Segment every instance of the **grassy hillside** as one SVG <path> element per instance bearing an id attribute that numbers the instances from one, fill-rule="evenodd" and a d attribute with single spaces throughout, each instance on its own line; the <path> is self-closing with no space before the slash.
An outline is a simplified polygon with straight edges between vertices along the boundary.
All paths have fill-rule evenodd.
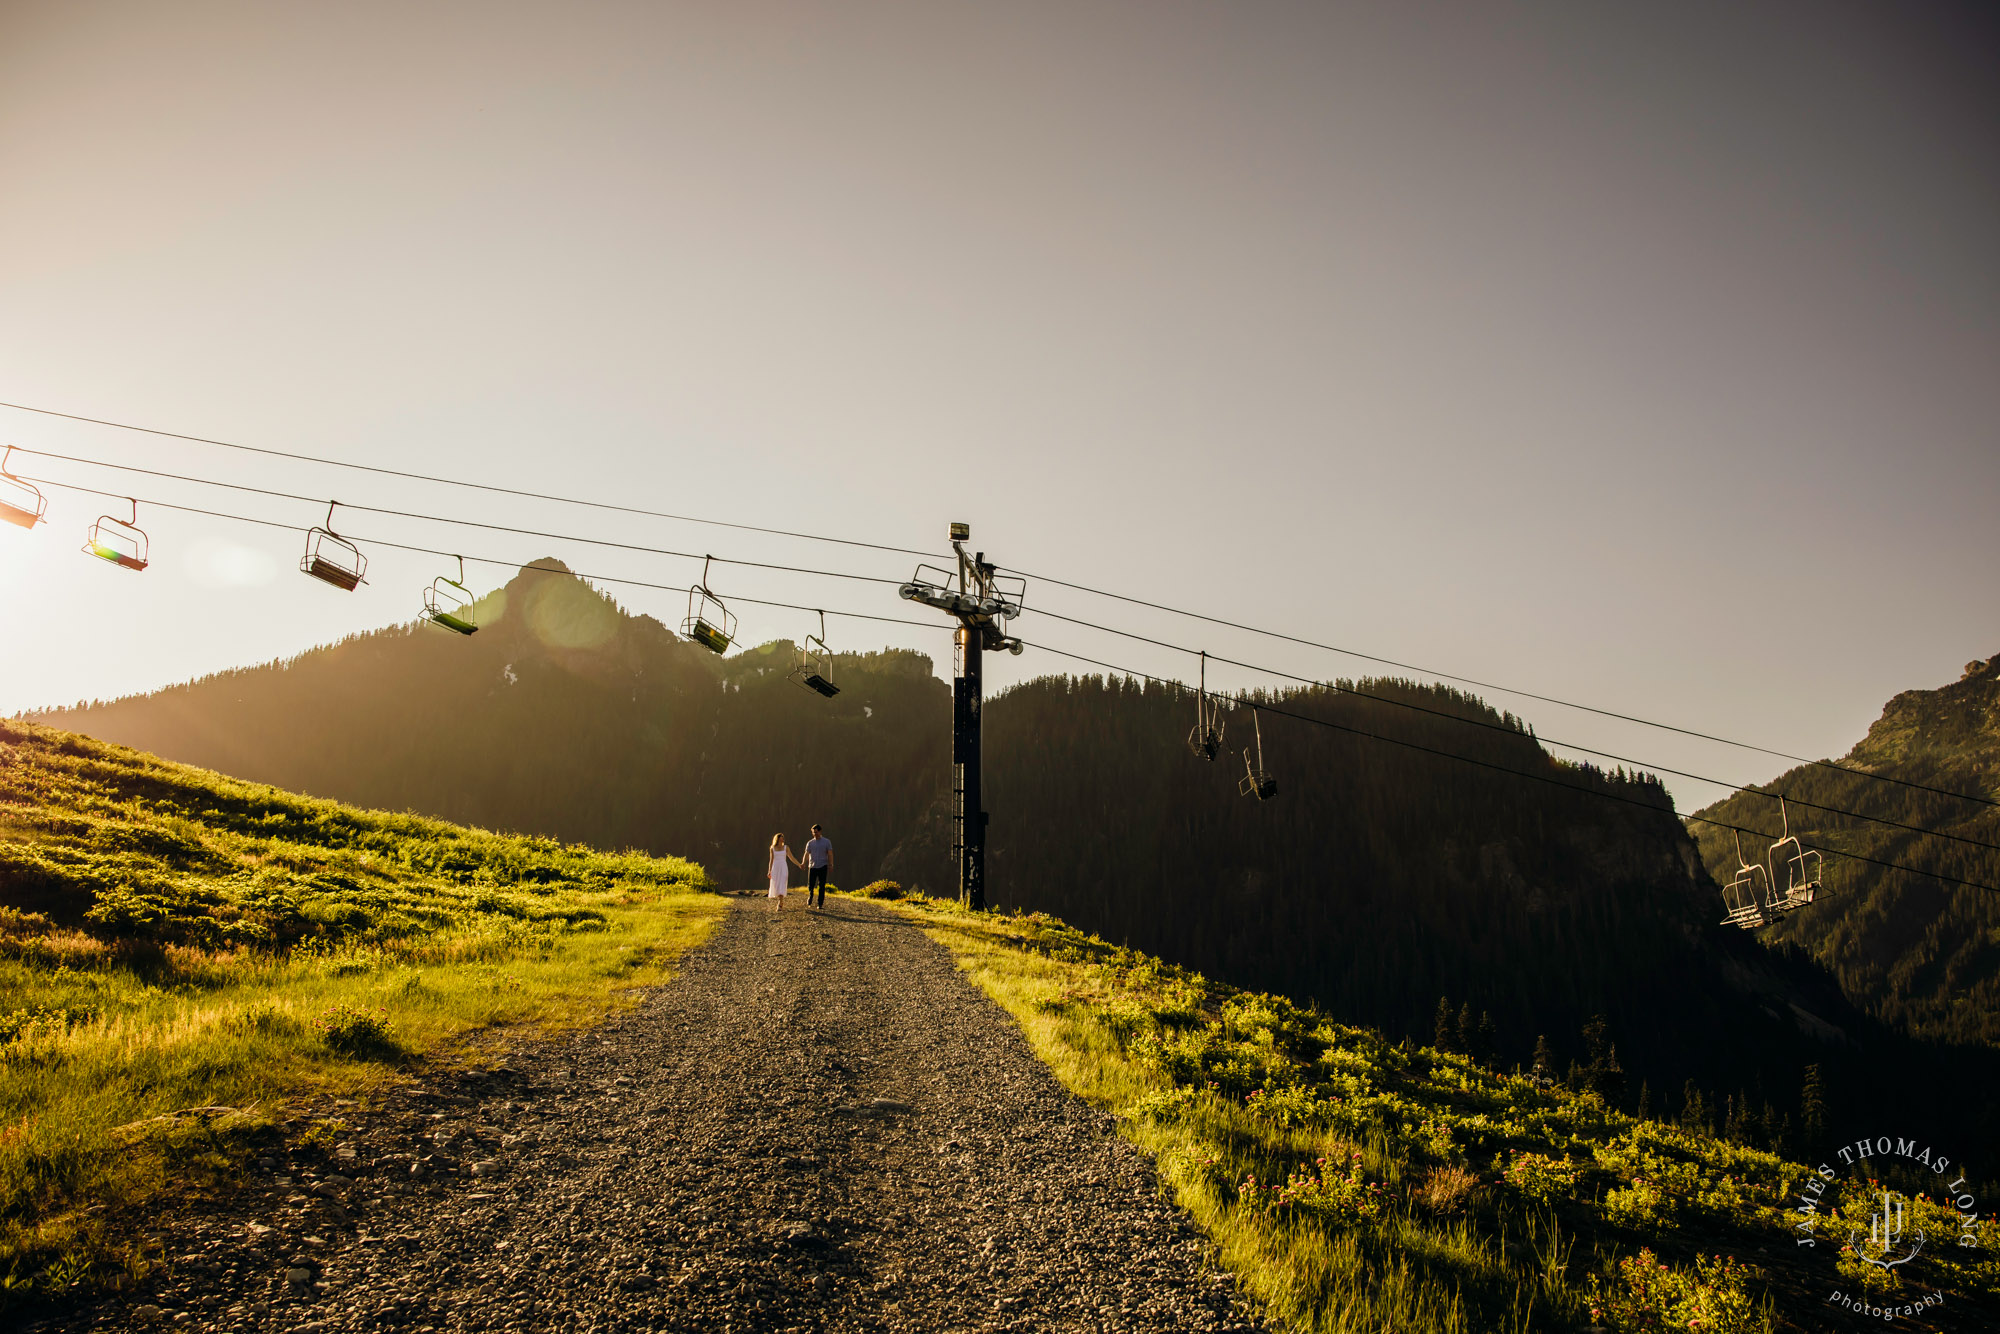
<path id="1" fill-rule="evenodd" d="M 239 669 L 147 695 L 36 714 L 34 720 L 295 791 L 383 809 L 411 810 L 484 827 L 695 857 L 721 879 L 755 879 L 772 832 L 783 829 L 799 844 L 814 821 L 832 830 L 845 872 L 868 878 L 949 774 L 949 692 L 923 655 L 904 651 L 841 654 L 834 667 L 841 694 L 828 700 L 786 679 L 795 649 L 782 639 L 720 657 L 679 637 L 651 617 L 632 614 L 552 560 L 525 568 L 476 605 L 480 631 L 469 639 L 416 623 L 364 634 L 280 662 Z"/>
<path id="2" fill-rule="evenodd" d="M 1909 1060 L 1856 1012 L 1824 970 L 1718 926 L 1717 891 L 1658 781 L 1564 763 L 1543 750 L 1524 723 L 1456 690 L 1385 679 L 1354 683 L 1366 694 L 1316 689 L 1284 692 L 1275 703 L 1333 726 L 1265 717 L 1264 752 L 1282 787 L 1268 803 L 1238 795 L 1243 760 L 1202 763 L 1184 743 L 1195 706 L 1188 691 L 1089 676 L 1036 680 L 993 700 L 985 715 L 992 901 L 1038 911 L 1236 985 L 1278 993 L 1397 1038 L 1431 1039 L 1441 999 L 1475 1029 L 1490 1015 L 1492 1055 L 1525 1064 L 1545 1036 L 1559 1071 L 1592 1058 L 1582 1030 L 1599 1015 L 1627 1075 L 1626 1111 L 1647 1084 L 1657 1105 L 1680 1107 L 1690 1078 L 1720 1107 L 1728 1097 L 1797 1126 L 1805 1067 L 1820 1064 L 1842 1108 L 1867 1092 L 1881 1060 Z M 1391 738 L 1492 765 L 1484 769 L 1376 739 Z M 1251 727 L 1246 709 L 1228 721 L 1231 742 Z M 897 880 L 935 886 L 938 875 L 913 868 Z"/>
<path id="3" fill-rule="evenodd" d="M 227 1170 L 229 1142 L 258 1128 L 286 1098 L 360 1090 L 394 1077 L 398 1065 L 488 1024 L 578 1022 L 603 1013 L 617 988 L 656 979 L 680 952 L 706 934 L 723 910 L 701 867 L 678 859 L 607 853 L 298 797 L 47 728 L 0 722 L 0 1297 L 106 1282 L 144 1260 L 130 1239 L 149 1202 Z"/>
<path id="4" fill-rule="evenodd" d="M 2000 895 L 1830 856 L 1823 899 L 1765 932 L 1769 941 L 1800 946 L 1834 973 L 1850 996 L 1885 1021 L 1934 1040 L 2000 1044 Z M 1868 779 L 1863 773 L 1883 774 L 2000 802 L 2000 656 L 1970 664 L 1959 681 L 1937 689 L 1905 692 L 1889 702 L 1880 718 L 1841 763 L 1863 774 L 1801 766 L 1765 786 L 1768 791 L 2000 846 L 2000 808 Z M 2000 886 L 2000 851 L 1872 825 L 1793 804 L 1790 827 L 1810 846 L 1853 853 Z M 1774 797 L 1744 792 L 1702 812 L 1729 823 L 1776 832 L 1781 821 Z M 1730 836 L 1698 824 L 1691 826 L 1710 870 L 1724 879 L 1736 869 L 1736 848 Z M 1765 849 L 1745 847 L 1754 862 Z"/>
<path id="5" fill-rule="evenodd" d="M 1825 1329 L 1845 1322 L 1846 1311 L 1830 1315 L 1826 1295 L 1837 1288 L 1878 1306 L 1910 1305 L 1939 1290 L 1946 1304 L 1899 1327 L 1973 1327 L 2000 1315 L 2000 1265 L 1988 1259 L 2000 1226 L 1981 1221 L 1979 1247 L 1952 1247 L 1960 1222 L 1950 1208 L 1927 1198 L 1912 1213 L 1941 1243 L 1893 1271 L 1860 1263 L 1834 1240 L 1856 1218 L 1865 1232 L 1873 1184 L 1859 1178 L 1828 1189 L 1816 1248 L 1796 1246 L 1793 1207 L 1808 1167 L 1700 1130 L 1617 1112 L 1599 1098 L 1336 1022 L 1275 996 L 1233 989 L 1037 915 L 974 915 L 922 898 L 898 905 L 957 955 L 968 974 L 1018 1021 L 1033 1046 L 1073 1091 L 1120 1116 L 1123 1132 L 1157 1155 L 1166 1181 L 1255 1295 L 1298 1328 L 1315 1331 L 1687 1330 L 1708 1334 Z"/>

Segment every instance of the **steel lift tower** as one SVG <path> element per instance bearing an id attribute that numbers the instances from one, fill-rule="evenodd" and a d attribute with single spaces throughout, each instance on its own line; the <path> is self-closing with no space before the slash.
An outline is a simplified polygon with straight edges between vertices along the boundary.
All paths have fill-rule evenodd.
<path id="1" fill-rule="evenodd" d="M 980 732 L 984 653 L 988 648 L 1021 654 L 1022 642 L 1008 633 L 1005 624 L 1021 614 L 1025 590 L 1024 580 L 1000 576 L 981 551 L 968 556 L 963 545 L 969 538 L 969 525 L 952 522 L 949 536 L 958 561 L 955 572 L 921 564 L 912 579 L 899 587 L 901 597 L 940 609 L 956 619 L 953 703 L 953 758 L 954 768 L 953 853 L 958 866 L 960 902 L 975 911 L 985 910 L 985 854 L 987 815 L 982 806 Z"/>

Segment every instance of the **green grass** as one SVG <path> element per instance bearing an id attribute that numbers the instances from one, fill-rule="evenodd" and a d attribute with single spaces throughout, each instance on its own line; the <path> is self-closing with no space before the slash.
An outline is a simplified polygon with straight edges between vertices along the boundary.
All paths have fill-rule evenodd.
<path id="1" fill-rule="evenodd" d="M 0 1297 L 18 1299 L 117 1282 L 146 1264 L 137 1225 L 168 1200 L 228 1179 L 247 1141 L 309 1100 L 364 1096 L 426 1059 L 467 1055 L 465 1036 L 499 1026 L 553 1027 L 592 1022 L 618 1003 L 620 990 L 664 979 L 675 958 L 710 932 L 726 909 L 698 865 L 677 859 L 606 853 L 305 798 L 24 723 L 0 723 Z"/>
<path id="2" fill-rule="evenodd" d="M 1717 1334 L 1823 1327 L 1826 1289 L 1872 1282 L 1875 1301 L 1942 1288 L 1960 1299 L 1985 1300 L 2000 1290 L 2000 1271 L 1983 1260 L 2000 1231 L 1984 1222 L 1978 1250 L 1941 1248 L 1895 1274 L 1848 1262 L 1837 1279 L 1829 1255 L 1810 1280 L 1747 1263 L 1760 1252 L 1793 1263 L 1792 1197 L 1809 1169 L 1760 1150 L 1611 1109 L 1598 1096 L 1484 1068 L 1465 1056 L 1387 1042 L 1376 1032 L 1335 1023 L 1280 997 L 1237 990 L 1087 935 L 1045 915 L 972 914 L 944 901 L 915 898 L 893 904 L 954 953 L 969 977 L 1013 1016 L 1039 1057 L 1080 1097 L 1117 1115 L 1122 1133 L 1154 1155 L 1175 1198 L 1218 1243 L 1223 1262 L 1276 1317 L 1316 1334 L 1566 1330 L 1686 1330 Z M 1865 1220 L 1869 1206 L 1857 1189 L 1845 1206 Z M 1933 1224 L 1957 1231 L 1941 1207 Z"/>

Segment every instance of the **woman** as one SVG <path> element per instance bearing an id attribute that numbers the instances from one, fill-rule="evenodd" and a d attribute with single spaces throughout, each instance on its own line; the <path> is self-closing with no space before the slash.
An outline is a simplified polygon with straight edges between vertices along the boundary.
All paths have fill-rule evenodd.
<path id="1" fill-rule="evenodd" d="M 804 865 L 801 861 L 790 852 L 781 832 L 774 835 L 771 843 L 768 867 L 769 881 L 768 898 L 774 901 L 774 911 L 782 911 L 782 902 L 787 892 L 789 865 Z"/>

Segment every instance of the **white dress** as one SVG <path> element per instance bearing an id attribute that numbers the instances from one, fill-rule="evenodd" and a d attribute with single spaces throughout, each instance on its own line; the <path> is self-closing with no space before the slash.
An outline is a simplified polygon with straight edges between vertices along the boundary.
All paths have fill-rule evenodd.
<path id="1" fill-rule="evenodd" d="M 769 889 L 767 897 L 778 899 L 784 898 L 787 892 L 789 863 L 787 851 L 781 848 L 772 850 L 769 874 Z"/>

